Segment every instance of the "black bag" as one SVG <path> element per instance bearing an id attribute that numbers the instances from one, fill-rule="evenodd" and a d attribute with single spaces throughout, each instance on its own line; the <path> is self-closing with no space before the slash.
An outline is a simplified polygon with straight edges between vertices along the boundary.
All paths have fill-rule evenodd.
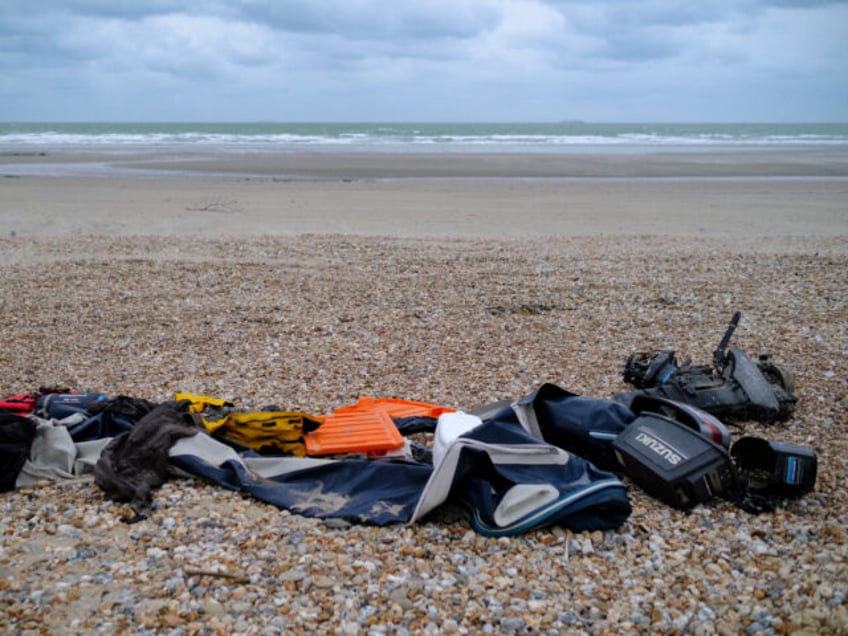
<path id="1" fill-rule="evenodd" d="M 35 423 L 26 417 L 6 412 L 0 412 L 0 492 L 13 490 L 20 472 L 29 457 L 36 429 Z"/>
<path id="2" fill-rule="evenodd" d="M 39 397 L 36 403 L 35 415 L 47 419 L 55 419 L 60 420 L 75 414 L 91 415 L 93 407 L 99 402 L 107 400 L 108 396 L 98 392 L 84 392 L 82 393 L 50 393 Z"/>

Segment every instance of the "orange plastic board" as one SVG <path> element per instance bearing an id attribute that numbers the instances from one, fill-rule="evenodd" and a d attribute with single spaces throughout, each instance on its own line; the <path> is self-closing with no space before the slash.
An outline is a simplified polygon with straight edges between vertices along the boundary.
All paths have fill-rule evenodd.
<path id="1" fill-rule="evenodd" d="M 307 455 L 322 455 L 346 453 L 383 453 L 401 448 L 404 444 L 403 438 L 388 413 L 376 411 L 363 413 L 353 412 L 335 413 L 323 416 L 323 422 L 318 429 L 310 433 L 304 434 Z"/>
<path id="2" fill-rule="evenodd" d="M 334 410 L 334 413 L 375 412 L 386 412 L 393 418 L 399 418 L 415 416 L 432 417 L 437 417 L 443 413 L 454 412 L 456 409 L 449 408 L 427 403 L 407 400 L 384 398 L 375 398 L 363 395 L 355 405 L 340 407 Z"/>

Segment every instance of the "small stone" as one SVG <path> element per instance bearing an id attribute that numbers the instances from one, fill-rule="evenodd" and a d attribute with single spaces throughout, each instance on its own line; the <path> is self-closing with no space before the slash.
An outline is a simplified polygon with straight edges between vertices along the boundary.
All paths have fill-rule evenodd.
<path id="1" fill-rule="evenodd" d="M 526 624 L 524 619 L 519 617 L 506 617 L 501 620 L 501 626 L 504 631 L 509 632 L 517 632 L 523 630 Z"/>
<path id="2" fill-rule="evenodd" d="M 324 589 L 333 587 L 335 584 L 335 580 L 328 576 L 319 576 L 314 579 L 314 585 L 318 588 Z"/>

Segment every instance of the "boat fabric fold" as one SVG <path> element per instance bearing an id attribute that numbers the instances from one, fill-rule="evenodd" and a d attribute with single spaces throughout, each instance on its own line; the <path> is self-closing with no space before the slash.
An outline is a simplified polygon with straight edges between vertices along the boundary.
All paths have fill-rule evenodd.
<path id="1" fill-rule="evenodd" d="M 503 422 L 518 423 L 531 435 L 538 439 L 564 449 L 591 462 L 600 469 L 610 471 L 620 471 L 621 467 L 615 455 L 611 441 L 635 419 L 634 413 L 624 405 L 611 399 L 588 397 L 572 393 L 554 384 L 545 383 L 536 390 L 493 413 L 491 419 Z"/>
<path id="2" fill-rule="evenodd" d="M 632 512 L 624 484 L 613 474 L 600 470 L 584 459 L 555 446 L 542 442 L 525 431 L 516 423 L 491 419 L 453 438 L 445 450 L 439 452 L 432 475 L 419 500 L 412 521 L 419 519 L 449 499 L 462 504 L 469 510 L 469 520 L 476 531 L 487 536 L 510 536 L 538 527 L 555 524 L 577 531 L 610 529 L 620 526 Z M 449 421 L 450 415 L 439 418 L 438 428 Z"/>
<path id="3" fill-rule="evenodd" d="M 292 457 L 266 457 L 237 454 L 233 449 L 201 433 L 177 443 L 170 452 L 171 463 L 183 472 L 249 495 L 259 500 L 304 516 L 323 518 L 340 518 L 355 523 L 386 525 L 408 521 L 432 469 L 427 465 L 403 461 L 356 459 L 341 460 Z"/>
<path id="4" fill-rule="evenodd" d="M 353 522 L 380 526 L 416 522 L 449 500 L 466 506 L 470 522 L 477 531 L 490 536 L 507 536 L 555 523 L 576 531 L 616 528 L 624 522 L 631 511 L 624 484 L 616 476 L 597 469 L 585 460 L 530 436 L 518 425 L 496 421 L 480 422 L 474 427 L 465 427 L 439 451 L 435 466 L 408 461 L 353 459 L 342 460 L 288 457 L 273 458 L 242 455 L 202 433 L 179 441 L 170 451 L 171 463 L 185 472 L 301 515 L 320 518 L 340 518 Z M 449 421 L 455 414 L 442 415 L 436 431 L 444 418 Z"/>

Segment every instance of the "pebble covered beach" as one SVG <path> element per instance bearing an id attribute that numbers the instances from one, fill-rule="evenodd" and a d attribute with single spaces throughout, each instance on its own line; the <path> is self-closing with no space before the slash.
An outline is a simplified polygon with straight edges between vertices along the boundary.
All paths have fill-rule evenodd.
<path id="1" fill-rule="evenodd" d="M 91 480 L 44 483 L 0 495 L 0 629 L 3 633 L 156 634 L 243 634 L 313 633 L 848 634 L 848 435 L 848 249 L 843 238 L 811 237 L 723 240 L 690 237 L 604 236 L 493 240 L 314 236 L 219 240 L 164 237 L 0 238 L 0 387 L 9 394 L 54 384 L 162 401 L 183 390 L 227 398 L 246 408 L 271 403 L 319 415 L 368 395 L 425 401 L 461 409 L 525 395 L 547 381 L 584 395 L 606 397 L 627 388 L 620 375 L 631 352 L 668 347 L 698 363 L 708 363 L 733 311 L 744 312 L 732 343 L 753 356 L 767 352 L 795 374 L 800 401 L 792 419 L 771 425 L 743 422 L 730 431 L 811 446 L 819 458 L 816 491 L 796 500 L 782 500 L 776 512 L 752 516 L 719 499 L 684 514 L 629 486 L 633 515 L 615 531 L 576 534 L 556 526 L 497 540 L 475 534 L 462 511 L 444 507 L 416 526 L 367 527 L 304 518 L 198 481 L 173 479 L 156 492 L 154 514 L 133 526 L 118 521 L 124 506 L 106 501 Z"/>

